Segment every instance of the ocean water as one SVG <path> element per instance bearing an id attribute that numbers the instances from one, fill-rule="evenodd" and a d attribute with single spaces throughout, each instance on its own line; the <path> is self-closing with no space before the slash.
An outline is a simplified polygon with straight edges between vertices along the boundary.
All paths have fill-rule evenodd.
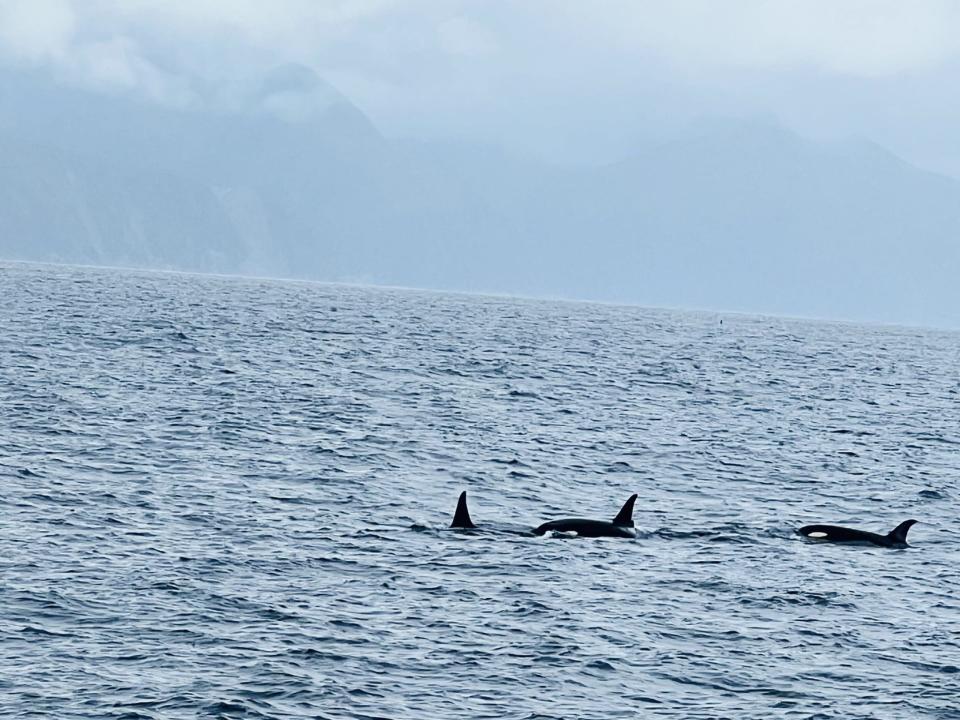
<path id="1" fill-rule="evenodd" d="M 883 718 L 960 718 L 960 567 L 956 533 L 960 464 L 960 333 L 359 287 L 7 263 L 0 273 L 0 717 L 49 718 Z M 610 518 L 635 491 L 637 540 L 534 537 L 524 530 L 567 515 Z M 906 550 L 814 544 L 793 534 L 798 525 L 830 521 L 885 533 L 909 516 L 919 520 Z M 476 533 L 446 529 L 462 489 L 468 489 Z"/>

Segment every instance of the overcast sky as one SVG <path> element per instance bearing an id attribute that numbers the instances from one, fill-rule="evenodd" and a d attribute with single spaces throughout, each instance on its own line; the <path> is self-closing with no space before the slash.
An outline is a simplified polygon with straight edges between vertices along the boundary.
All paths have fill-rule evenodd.
<path id="1" fill-rule="evenodd" d="M 184 106 L 225 102 L 254 75 L 281 62 L 307 64 L 364 110 L 385 134 L 392 136 L 463 138 L 498 143 L 559 159 L 597 163 L 621 157 L 645 142 L 671 137 L 704 116 L 767 115 L 811 137 L 869 137 L 923 167 L 960 176 L 960 96 L 955 85 L 960 69 L 960 3 L 947 0 L 733 0 L 607 1 L 517 0 L 0 0 L 0 61 L 9 65 L 47 68 L 63 81 L 107 92 L 136 93 L 152 101 Z"/>

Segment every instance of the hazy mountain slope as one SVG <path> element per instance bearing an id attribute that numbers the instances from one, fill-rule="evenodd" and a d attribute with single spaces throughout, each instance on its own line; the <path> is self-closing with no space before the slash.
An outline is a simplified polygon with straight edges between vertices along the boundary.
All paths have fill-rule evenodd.
<path id="1" fill-rule="evenodd" d="M 588 181 L 575 194 L 592 198 L 580 234 L 591 224 L 605 236 L 608 252 L 620 258 L 618 279 L 611 283 L 620 292 L 630 284 L 630 269 L 661 303 L 755 309 L 759 297 L 768 311 L 835 315 L 840 307 L 844 313 L 866 316 L 878 310 L 902 320 L 928 313 L 941 313 L 954 292 L 952 278 L 960 267 L 960 183 L 913 168 L 877 147 L 865 143 L 813 144 L 778 128 L 749 126 L 723 127 L 687 141 L 670 144 L 607 169 Z"/>
<path id="2" fill-rule="evenodd" d="M 247 96 L 236 101 L 247 107 L 164 108 L 130 99 L 60 88 L 35 76 L 16 76 L 0 85 L 0 133 L 6 149 L 0 157 L 0 182 L 21 201 L 6 209 L 0 221 L 0 254 L 49 259 L 125 263 L 159 257 L 176 267 L 275 274 L 314 274 L 335 263 L 340 237 L 361 226 L 374 180 L 382 176 L 383 141 L 363 115 L 312 75 L 281 68 Z M 69 188 L 78 188 L 85 215 L 100 220 L 92 225 L 83 222 Z M 319 245 L 323 237 L 325 264 L 321 266 L 314 252 Z M 137 232 L 120 230 L 118 216 Z M 104 239 L 118 235 L 116 249 Z M 382 224 L 374 208 L 372 221 Z"/>
<path id="3" fill-rule="evenodd" d="M 814 144 L 772 124 L 731 121 L 706 123 L 689 136 L 603 168 L 558 168 L 490 148 L 453 143 L 401 142 L 384 139 L 357 108 L 305 68 L 285 65 L 229 99 L 214 97 L 185 109 L 164 108 L 120 97 L 60 88 L 38 76 L 12 75 L 0 84 L 0 256 L 280 275 L 789 313 L 959 323 L 952 309 L 960 298 L 953 279 L 960 273 L 960 183 L 922 171 L 865 142 Z"/>
<path id="4" fill-rule="evenodd" d="M 218 271 L 239 271 L 243 254 L 234 229 L 211 188 L 168 173 L 143 170 L 134 166 L 116 166 L 76 153 L 28 142 L 19 137 L 0 133 L 0 255 L 10 258 Z"/>

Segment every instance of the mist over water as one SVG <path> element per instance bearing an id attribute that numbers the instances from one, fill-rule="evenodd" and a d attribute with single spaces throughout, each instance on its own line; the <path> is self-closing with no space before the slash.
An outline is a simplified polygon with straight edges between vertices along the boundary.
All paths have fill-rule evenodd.
<path id="1" fill-rule="evenodd" d="M 94 718 L 907 718 L 956 718 L 960 704 L 960 580 L 954 539 L 960 460 L 960 335 L 948 332 L 345 286 L 5 263 L 0 275 L 0 716 Z M 569 515 L 609 519 L 635 491 L 638 540 L 541 538 L 499 531 Z M 817 545 L 800 540 L 792 530 L 813 522 L 840 523 L 885 533 L 910 516 L 918 519 L 908 550 Z M 476 533 L 446 530 L 462 489 L 468 489 Z"/>

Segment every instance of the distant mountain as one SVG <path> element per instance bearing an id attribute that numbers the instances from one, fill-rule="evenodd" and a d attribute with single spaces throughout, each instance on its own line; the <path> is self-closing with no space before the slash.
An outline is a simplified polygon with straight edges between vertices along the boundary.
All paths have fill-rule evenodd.
<path id="1" fill-rule="evenodd" d="M 224 208 L 210 187 L 173 174 L 132 165 L 119 165 L 0 132 L 0 255 L 7 258 L 205 270 L 240 269 L 242 254 L 237 232 Z"/>
<path id="2" fill-rule="evenodd" d="M 960 182 L 910 166 L 876 145 L 863 142 L 824 144 L 808 142 L 781 128 L 766 125 L 721 123 L 697 136 L 662 146 L 578 180 L 561 205 L 576 208 L 576 218 L 563 218 L 565 237 L 596 237 L 602 251 L 596 254 L 584 244 L 571 242 L 566 246 L 571 257 L 557 265 L 581 268 L 581 293 L 596 297 L 607 287 L 606 297 L 689 306 L 725 308 L 834 317 L 887 318 L 905 322 L 937 317 L 939 322 L 960 323 L 954 280 L 960 267 Z"/>
<path id="3" fill-rule="evenodd" d="M 278 68 L 235 107 L 165 108 L 132 99 L 61 88 L 38 76 L 16 75 L 0 85 L 0 210 L 0 254 L 13 257 L 158 266 L 186 269 L 283 274 L 294 268 L 312 269 L 312 251 L 302 258 L 295 248 L 324 230 L 317 222 L 318 209 L 328 203 L 343 209 L 345 194 L 360 199 L 377 173 L 364 164 L 383 155 L 383 140 L 362 113 L 304 68 Z"/>
<path id="4" fill-rule="evenodd" d="M 360 110 L 306 67 L 281 66 L 228 99 L 198 93 L 197 105 L 174 110 L 123 97 L 58 87 L 41 75 L 5 72 L 0 81 L 0 257 L 304 277 L 795 314 L 958 325 L 960 254 L 960 185 L 956 180 L 921 171 L 868 142 L 814 143 L 769 122 L 708 121 L 683 138 L 601 168 L 556 167 L 484 146 L 386 140 Z"/>

